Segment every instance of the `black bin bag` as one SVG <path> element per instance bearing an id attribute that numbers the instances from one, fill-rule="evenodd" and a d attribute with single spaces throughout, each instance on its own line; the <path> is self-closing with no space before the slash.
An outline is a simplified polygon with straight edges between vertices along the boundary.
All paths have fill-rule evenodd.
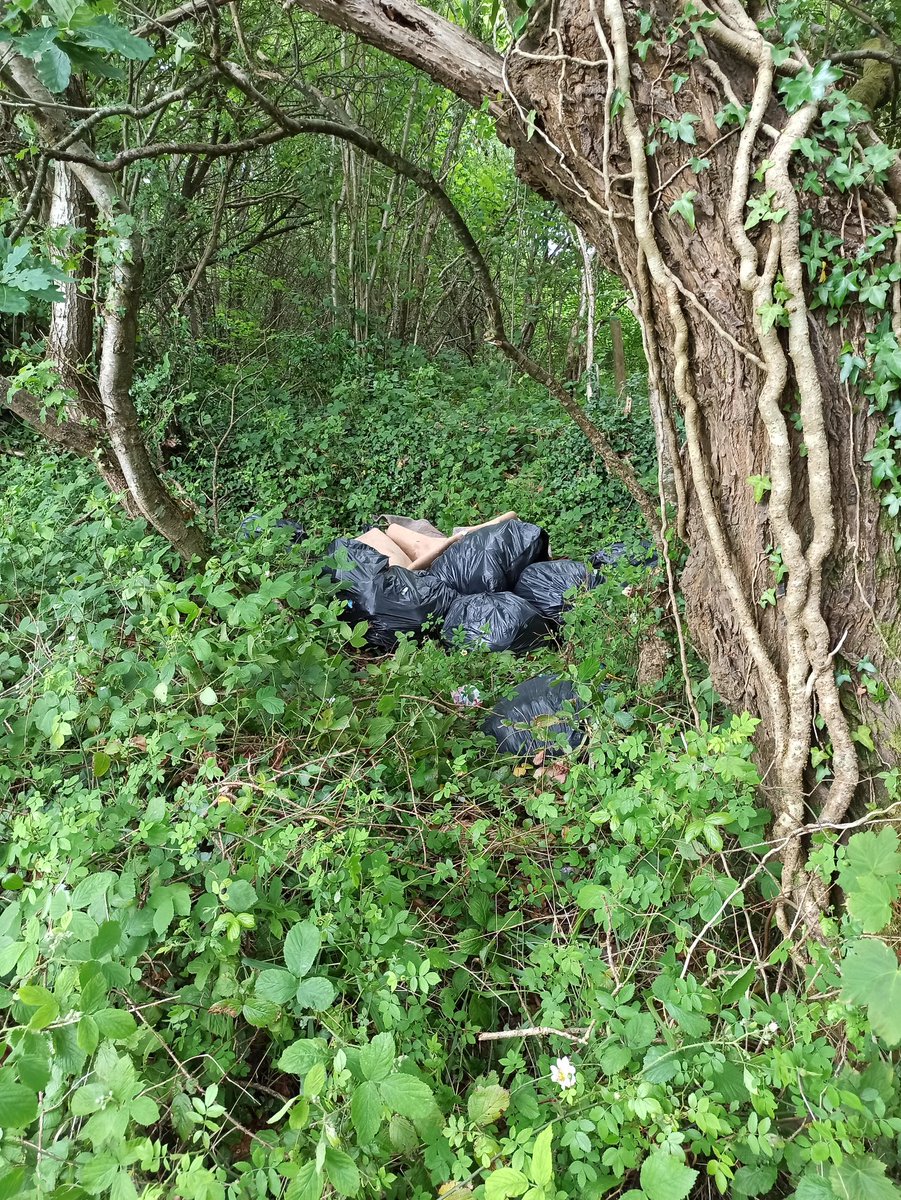
<path id="1" fill-rule="evenodd" d="M 625 559 L 631 566 L 642 566 L 655 567 L 658 562 L 658 557 L 652 542 L 642 539 L 639 543 L 640 553 L 631 553 L 625 544 L 621 542 L 617 542 L 595 553 L 590 560 L 592 567 L 599 568 L 606 566 L 616 566 Z"/>
<path id="2" fill-rule="evenodd" d="M 466 595 L 458 597 L 451 606 L 444 622 L 442 637 L 447 645 L 452 646 L 458 636 L 458 630 L 464 630 L 464 640 L 467 644 L 481 646 L 492 651 L 510 650 L 519 653 L 529 650 L 549 633 L 550 621 L 526 601 L 512 593 L 504 591 L 479 595 Z"/>
<path id="3" fill-rule="evenodd" d="M 571 605 L 566 594 L 577 589 L 590 590 L 603 580 L 583 563 L 564 559 L 532 564 L 523 570 L 513 590 L 515 594 L 524 599 L 545 616 L 558 622 Z"/>
<path id="4" fill-rule="evenodd" d="M 404 568 L 390 566 L 387 557 L 365 544 L 348 539 L 340 539 L 328 548 L 329 557 L 338 560 L 338 565 L 330 570 L 333 579 L 341 584 L 343 593 L 347 595 L 350 621 L 368 621 L 366 638 L 368 646 L 381 650 L 394 649 L 399 633 L 420 633 L 424 624 L 431 618 L 442 618 L 448 613 L 457 596 L 447 585 L 423 572 L 414 572 Z M 345 554 L 352 561 L 349 567 L 340 566 Z"/>
<path id="5" fill-rule="evenodd" d="M 451 545 L 431 566 L 430 573 L 462 594 L 470 595 L 511 590 L 524 568 L 533 563 L 547 560 L 549 544 L 547 532 L 536 526 L 514 518 L 496 525 L 487 526 L 468 534 L 458 542 Z"/>
<path id="6" fill-rule="evenodd" d="M 500 700 L 489 713 L 483 723 L 482 729 L 496 740 L 499 753 L 529 758 L 541 751 L 548 757 L 556 757 L 578 748 L 584 738 L 584 722 L 580 717 L 586 706 L 577 695 L 574 685 L 568 679 L 556 682 L 554 675 L 546 674 L 521 683 L 510 698 Z M 568 702 L 573 711 L 569 713 L 562 711 Z"/>
<path id="7" fill-rule="evenodd" d="M 286 518 L 280 518 L 273 522 L 271 528 L 279 530 L 291 530 L 290 545 L 295 546 L 302 544 L 306 540 L 307 534 L 305 528 L 299 522 Z M 242 538 L 247 539 L 260 536 L 268 527 L 262 516 L 257 513 L 253 513 L 241 522 L 240 531 Z"/>

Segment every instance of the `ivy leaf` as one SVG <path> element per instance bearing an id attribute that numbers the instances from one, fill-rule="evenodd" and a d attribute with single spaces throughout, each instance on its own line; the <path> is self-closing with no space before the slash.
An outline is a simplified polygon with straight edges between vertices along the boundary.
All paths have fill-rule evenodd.
<path id="1" fill-rule="evenodd" d="M 842 988 L 844 996 L 852 1003 L 864 1006 L 875 1033 L 891 1045 L 901 1042 L 901 970 L 894 954 L 882 940 L 868 940 L 854 942 L 844 961 L 842 969 Z"/>
<path id="2" fill-rule="evenodd" d="M 835 1196 L 847 1200 L 899 1200 L 901 1190 L 886 1177 L 886 1164 L 871 1156 L 847 1158 L 838 1166 L 832 1167 L 829 1178 Z"/>
<path id="3" fill-rule="evenodd" d="M 324 1167 L 326 1176 L 333 1187 L 340 1195 L 348 1197 L 356 1195 L 360 1188 L 360 1178 L 358 1170 L 352 1159 L 344 1152 L 334 1147 L 328 1146 L 325 1151 Z"/>
<path id="4" fill-rule="evenodd" d="M 682 217 L 693 231 L 696 229 L 696 221 L 694 209 L 694 201 L 697 195 L 697 191 L 691 190 L 684 193 L 672 203 L 668 211 L 671 216 L 677 215 Z"/>
<path id="5" fill-rule="evenodd" d="M 689 1194 L 698 1175 L 697 1171 L 688 1167 L 673 1155 L 665 1151 L 655 1151 L 644 1160 L 640 1172 L 640 1180 L 642 1189 L 649 1200 L 684 1200 Z"/>
<path id="6" fill-rule="evenodd" d="M 321 936 L 318 929 L 309 922 L 300 922 L 289 931 L 284 944 L 284 957 L 287 968 L 300 979 L 307 974 L 315 960 L 321 946 Z"/>
<path id="7" fill-rule="evenodd" d="M 812 70 L 803 70 L 793 78 L 782 81 L 779 89 L 784 98 L 785 105 L 789 112 L 793 112 L 804 104 L 821 100 L 831 86 L 843 77 L 843 71 L 826 59 L 816 65 Z"/>
<path id="8" fill-rule="evenodd" d="M 382 1119 L 382 1105 L 377 1085 L 370 1081 L 365 1081 L 354 1090 L 351 1100 L 351 1118 L 361 1143 L 366 1144 L 372 1141 L 378 1132 Z"/>

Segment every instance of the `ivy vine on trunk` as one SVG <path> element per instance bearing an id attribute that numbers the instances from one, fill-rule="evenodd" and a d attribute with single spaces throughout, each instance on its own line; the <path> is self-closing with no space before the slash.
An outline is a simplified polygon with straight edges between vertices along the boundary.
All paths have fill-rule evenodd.
<path id="1" fill-rule="evenodd" d="M 627 283 L 644 335 L 662 474 L 673 481 L 665 507 L 688 551 L 679 580 L 694 643 L 709 664 L 713 684 L 729 704 L 759 716 L 758 744 L 785 864 L 777 920 L 787 936 L 800 918 L 814 932 L 829 897 L 805 867 L 801 832 L 816 818 L 824 828 L 841 821 L 855 798 L 874 787 L 873 774 L 901 751 L 897 625 L 899 613 L 898 536 L 885 514 L 896 510 L 895 492 L 872 487 L 869 468 L 892 489 L 899 479 L 888 422 L 901 407 L 898 192 L 896 155 L 874 137 L 861 104 L 836 87 L 842 71 L 828 62 L 811 63 L 771 20 L 764 33 L 738 1 L 639 4 L 638 0 L 569 0 L 533 7 L 505 58 L 412 0 L 297 0 L 299 5 L 419 68 L 495 118 L 499 136 L 513 148 L 520 177 L 562 208 Z M 859 663 L 874 664 L 884 682 L 875 702 L 856 674 Z"/>

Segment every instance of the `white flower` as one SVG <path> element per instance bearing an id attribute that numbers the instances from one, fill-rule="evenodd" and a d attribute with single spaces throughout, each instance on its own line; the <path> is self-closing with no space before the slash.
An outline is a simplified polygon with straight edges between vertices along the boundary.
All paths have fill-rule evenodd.
<path id="1" fill-rule="evenodd" d="M 550 1075 L 552 1081 L 556 1083 L 564 1090 L 574 1087 L 576 1082 L 576 1069 L 568 1057 L 563 1057 L 557 1059 L 551 1068 Z"/>

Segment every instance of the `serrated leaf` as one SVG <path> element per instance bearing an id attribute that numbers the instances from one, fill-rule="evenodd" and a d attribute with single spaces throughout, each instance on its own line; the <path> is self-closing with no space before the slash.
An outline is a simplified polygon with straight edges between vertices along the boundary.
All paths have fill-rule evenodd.
<path id="1" fill-rule="evenodd" d="M 56 45 L 52 45 L 34 58 L 35 72 L 40 80 L 49 91 L 56 94 L 63 92 L 68 85 L 71 77 L 71 63 L 67 54 Z"/>
<path id="2" fill-rule="evenodd" d="M 91 941 L 91 953 L 94 959 L 100 959 L 113 952 L 118 945 L 121 938 L 121 927 L 118 921 L 105 921 L 100 926 L 96 935 Z"/>
<path id="3" fill-rule="evenodd" d="M 520 1171 L 507 1167 L 502 1167 L 492 1172 L 485 1180 L 485 1200 L 506 1200 L 510 1197 L 520 1197 L 529 1189 L 529 1182 L 526 1176 Z"/>
<path id="4" fill-rule="evenodd" d="M 510 1095 L 508 1090 L 498 1085 L 493 1084 L 477 1088 L 470 1094 L 467 1104 L 468 1115 L 471 1122 L 480 1127 L 490 1124 L 498 1120 L 510 1104 Z"/>
<path id="5" fill-rule="evenodd" d="M 325 1152 L 324 1166 L 326 1175 L 330 1183 L 340 1195 L 348 1197 L 356 1195 L 360 1188 L 360 1178 L 358 1170 L 352 1159 L 344 1152 L 334 1147 L 328 1146 Z"/>
<path id="6" fill-rule="evenodd" d="M 317 1012 L 323 1011 L 331 1005 L 335 997 L 335 989 L 332 983 L 323 977 L 315 976 L 303 980 L 298 986 L 295 999 L 299 1009 L 308 1009 Z"/>
<path id="7" fill-rule="evenodd" d="M 580 908 L 588 910 L 598 910 L 603 909 L 607 893 L 600 885 L 590 884 L 584 884 L 579 890 L 576 896 L 576 903 Z"/>
<path id="8" fill-rule="evenodd" d="M 735 1173 L 732 1182 L 732 1192 L 735 1197 L 754 1197 L 770 1194 L 775 1184 L 779 1172 L 775 1166 L 765 1164 L 741 1166 Z"/>
<path id="9" fill-rule="evenodd" d="M 230 883 L 227 890 L 226 901 L 227 907 L 233 912 L 250 912 L 256 903 L 258 898 L 256 891 L 250 883 L 242 879 L 238 879 Z"/>
<path id="10" fill-rule="evenodd" d="M 549 1186 L 553 1177 L 552 1143 L 553 1135 L 553 1125 L 549 1124 L 537 1137 L 534 1144 L 530 1168 L 531 1180 L 539 1186 L 545 1188 Z"/>
<path id="11" fill-rule="evenodd" d="M 309 1162 L 302 1165 L 296 1176 L 290 1183 L 286 1193 L 285 1200 L 320 1200 L 324 1187 L 324 1178 L 317 1170 L 314 1162 Z"/>
<path id="12" fill-rule="evenodd" d="M 12 1080 L 8 1071 L 2 1071 L 0 1075 L 0 1126 L 4 1131 L 25 1128 L 36 1118 L 38 1102 L 36 1093 L 29 1088 Z"/>
<path id="13" fill-rule="evenodd" d="M 267 969 L 260 972 L 255 985 L 256 994 L 263 1000 L 280 1005 L 287 1003 L 295 996 L 298 982 L 296 977 L 292 972 L 281 969 Z"/>
<path id="14" fill-rule="evenodd" d="M 133 1035 L 137 1028 L 136 1022 L 130 1013 L 117 1009 L 109 1008 L 99 1011 L 94 1015 L 94 1019 L 101 1034 L 115 1041 L 125 1040 Z"/>
<path id="15" fill-rule="evenodd" d="M 284 957 L 287 968 L 298 978 L 305 976 L 313 965 L 321 945 L 321 936 L 319 930 L 309 922 L 299 922 L 289 931 L 284 944 Z"/>
<path id="16" fill-rule="evenodd" d="M 287 1046 L 278 1060 L 279 1069 L 295 1075 L 304 1076 L 316 1062 L 321 1061 L 324 1055 L 324 1043 L 319 1039 L 300 1039 Z"/>
<path id="17" fill-rule="evenodd" d="M 805 1174 L 799 1181 L 792 1200 L 837 1200 L 828 1181 L 824 1176 L 816 1174 Z"/>
<path id="18" fill-rule="evenodd" d="M 146 61 L 153 57 L 154 51 L 150 43 L 137 36 L 105 15 L 94 15 L 90 24 L 80 26 L 77 31 L 76 38 L 79 43 L 90 47 L 115 53 L 129 60 L 138 61 Z"/>
<path id="19" fill-rule="evenodd" d="M 354 1090 L 351 1100 L 351 1118 L 361 1143 L 365 1145 L 373 1140 L 381 1126 L 382 1118 L 382 1104 L 376 1083 L 369 1081 L 365 1081 Z"/>
<path id="20" fill-rule="evenodd" d="M 359 1059 L 362 1073 L 367 1080 L 378 1081 L 385 1079 L 392 1071 L 396 1055 L 396 1050 L 393 1036 L 388 1032 L 378 1034 L 366 1045 L 361 1048 Z"/>
<path id="21" fill-rule="evenodd" d="M 851 1002 L 865 1007 L 874 1032 L 893 1046 L 901 1042 L 901 970 L 894 954 L 882 940 L 873 939 L 854 942 L 845 958 L 842 968 L 842 990 L 845 997 Z"/>
<path id="22" fill-rule="evenodd" d="M 425 1082 L 405 1073 L 396 1072 L 377 1084 L 384 1103 L 393 1111 L 414 1119 L 421 1117 L 424 1113 L 436 1107 L 433 1093 Z"/>
<path id="23" fill-rule="evenodd" d="M 277 1022 L 279 1015 L 279 1006 L 271 1001 L 262 999 L 258 994 L 254 994 L 243 1003 L 242 1014 L 248 1023 L 258 1028 L 268 1028 Z"/>
<path id="24" fill-rule="evenodd" d="M 389 1122 L 388 1133 L 392 1147 L 402 1154 L 412 1154 L 420 1144 L 420 1139 L 414 1127 L 408 1119 L 398 1114 L 393 1114 Z"/>
<path id="25" fill-rule="evenodd" d="M 673 1155 L 665 1151 L 654 1151 L 642 1163 L 640 1174 L 641 1188 L 649 1200 L 684 1200 L 689 1195 L 699 1172 L 688 1167 Z"/>
<path id="26" fill-rule="evenodd" d="M 844 1158 L 840 1165 L 831 1167 L 829 1179 L 834 1194 L 838 1200 L 899 1200 L 901 1190 L 890 1179 L 886 1178 L 886 1164 L 871 1156 Z"/>
<path id="27" fill-rule="evenodd" d="M 320 1061 L 315 1063 L 306 1074 L 303 1080 L 303 1095 L 308 1098 L 314 1098 L 320 1096 L 325 1085 L 327 1076 L 324 1064 Z"/>

